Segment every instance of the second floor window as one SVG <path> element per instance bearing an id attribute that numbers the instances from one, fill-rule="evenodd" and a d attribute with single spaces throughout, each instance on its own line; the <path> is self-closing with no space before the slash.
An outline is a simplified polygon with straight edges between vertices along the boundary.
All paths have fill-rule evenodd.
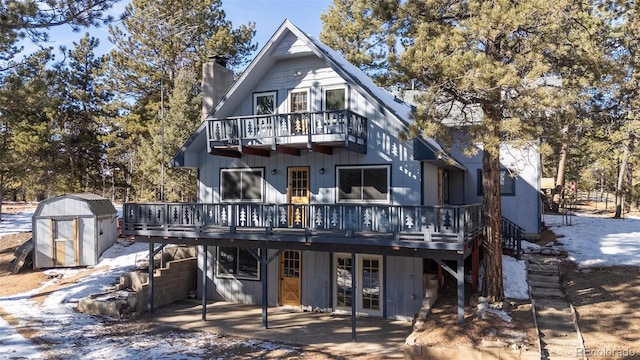
<path id="1" fill-rule="evenodd" d="M 515 178 L 510 176 L 509 171 L 505 169 L 500 169 L 500 189 L 501 195 L 506 196 L 515 196 Z M 478 175 L 477 180 L 478 178 L 477 192 L 478 196 L 483 196 L 482 179 L 482 170 L 478 168 L 477 173 Z"/>
<path id="2" fill-rule="evenodd" d="M 325 110 L 329 111 L 336 110 L 342 110 L 346 108 L 345 93 L 345 88 L 340 88 L 338 89 L 329 89 L 325 90 Z"/>
<path id="3" fill-rule="evenodd" d="M 254 107 L 255 115 L 262 115 L 275 114 L 276 92 L 266 92 L 262 93 L 258 93 L 254 94 Z"/>
<path id="4" fill-rule="evenodd" d="M 308 111 L 308 107 L 307 92 L 305 91 L 299 91 L 290 93 L 291 113 L 300 112 L 304 112 Z"/>
<path id="5" fill-rule="evenodd" d="M 337 167 L 337 174 L 338 202 L 389 202 L 389 170 L 388 166 L 350 167 Z"/>
<path id="6" fill-rule="evenodd" d="M 263 169 L 223 169 L 221 172 L 221 201 L 239 201 L 262 202 L 264 189 L 263 180 Z"/>

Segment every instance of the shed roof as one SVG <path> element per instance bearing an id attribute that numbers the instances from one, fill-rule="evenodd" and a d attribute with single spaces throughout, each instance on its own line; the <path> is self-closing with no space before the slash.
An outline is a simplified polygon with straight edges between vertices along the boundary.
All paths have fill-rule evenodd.
<path id="1" fill-rule="evenodd" d="M 78 193 L 74 194 L 66 194 L 51 198 L 41 201 L 34 215 L 39 215 L 46 204 L 55 202 L 67 198 L 74 199 L 80 201 L 85 202 L 93 214 L 97 216 L 109 215 L 113 215 L 117 214 L 117 211 L 109 199 L 92 193 Z"/>

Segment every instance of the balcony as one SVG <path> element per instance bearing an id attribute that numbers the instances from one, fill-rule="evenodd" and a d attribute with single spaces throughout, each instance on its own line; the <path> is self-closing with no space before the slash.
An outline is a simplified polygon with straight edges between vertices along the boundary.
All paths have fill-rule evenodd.
<path id="1" fill-rule="evenodd" d="M 209 119 L 207 125 L 208 152 L 214 154 L 239 157 L 243 154 L 270 156 L 270 152 L 274 150 L 292 155 L 299 155 L 302 149 L 331 154 L 334 148 L 343 148 L 362 153 L 366 153 L 367 129 L 367 121 L 365 117 L 348 110 L 322 111 L 231 117 L 222 119 Z"/>
<path id="2" fill-rule="evenodd" d="M 194 239 L 201 241 L 208 239 L 240 239 L 256 241 L 296 243 L 319 243 L 345 246 L 350 244 L 371 245 L 396 248 L 467 251 L 469 242 L 482 232 L 482 213 L 480 204 L 456 206 L 410 206 L 376 205 L 312 204 L 212 203 L 126 203 L 124 207 L 123 235 L 142 237 Z"/>

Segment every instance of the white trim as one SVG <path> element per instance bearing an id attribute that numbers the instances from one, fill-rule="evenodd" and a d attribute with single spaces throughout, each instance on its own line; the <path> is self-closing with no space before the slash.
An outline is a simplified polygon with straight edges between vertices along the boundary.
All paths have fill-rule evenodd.
<path id="1" fill-rule="evenodd" d="M 384 286 L 383 282 L 384 276 L 383 259 L 382 255 L 364 254 L 356 254 L 355 262 L 352 260 L 351 265 L 355 267 L 356 276 L 355 291 L 351 298 L 352 306 L 356 303 L 356 314 L 382 317 L 384 313 L 384 301 L 383 303 Z M 364 309 L 362 305 L 364 285 L 363 278 L 363 262 L 368 259 L 378 261 L 378 292 L 379 310 Z M 351 312 L 351 307 L 337 305 L 338 276 L 337 271 L 337 262 L 339 258 L 351 259 L 351 254 L 347 253 L 335 253 L 332 260 L 333 276 L 334 280 L 332 295 L 334 307 L 334 312 L 347 314 Z M 351 286 L 350 282 L 347 286 Z"/>

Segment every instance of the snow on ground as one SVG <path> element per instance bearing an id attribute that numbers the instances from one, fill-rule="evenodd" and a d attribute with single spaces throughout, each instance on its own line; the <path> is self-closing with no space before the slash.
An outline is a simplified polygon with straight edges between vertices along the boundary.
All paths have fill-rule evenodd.
<path id="1" fill-rule="evenodd" d="M 160 336 L 106 337 L 101 329 L 105 325 L 97 318 L 74 312 L 79 298 L 102 292 L 117 283 L 121 275 L 135 267 L 138 261 L 146 259 L 148 249 L 146 244 L 137 244 L 120 241 L 103 254 L 95 272 L 82 278 L 70 287 L 52 293 L 40 304 L 33 301 L 29 296 L 60 280 L 50 280 L 37 289 L 28 293 L 0 298 L 0 314 L 6 314 L 11 317 L 0 318 L 0 358 L 43 359 L 53 356 L 57 358 L 128 359 L 144 358 L 161 359 L 199 359 L 203 357 L 202 349 L 216 347 L 216 334 L 171 332 Z M 581 266 L 640 265 L 640 219 L 619 220 L 581 215 L 572 218 L 571 226 L 563 225 L 562 217 L 546 215 L 544 220 L 553 232 L 562 237 L 558 239 L 570 258 Z M 514 299 L 528 299 L 524 261 L 505 256 L 503 260 L 505 296 Z M 31 230 L 32 210 L 16 214 L 3 214 L 4 221 L 0 222 L 0 236 Z M 39 339 L 49 344 L 49 351 L 45 352 L 30 340 L 24 338 L 16 329 L 29 330 L 29 328 L 43 331 L 46 335 Z M 63 279 L 91 269 L 54 269 L 56 273 L 61 274 Z M 275 344 L 253 340 L 246 340 L 244 346 L 268 348 Z M 522 247 L 535 248 L 537 244 L 525 243 Z M 8 324 L 7 319 L 17 319 L 17 323 Z"/>
<path id="2" fill-rule="evenodd" d="M 585 214 L 579 214 L 571 217 L 570 221 L 563 221 L 563 215 L 545 215 L 544 220 L 548 228 L 561 238 L 556 241 L 562 244 L 562 248 L 568 252 L 568 259 L 573 261 L 580 267 L 592 267 L 625 265 L 638 266 L 640 262 L 640 219 L 635 218 L 615 219 L 608 217 L 598 217 Z M 563 225 L 568 223 L 572 225 Z"/>

